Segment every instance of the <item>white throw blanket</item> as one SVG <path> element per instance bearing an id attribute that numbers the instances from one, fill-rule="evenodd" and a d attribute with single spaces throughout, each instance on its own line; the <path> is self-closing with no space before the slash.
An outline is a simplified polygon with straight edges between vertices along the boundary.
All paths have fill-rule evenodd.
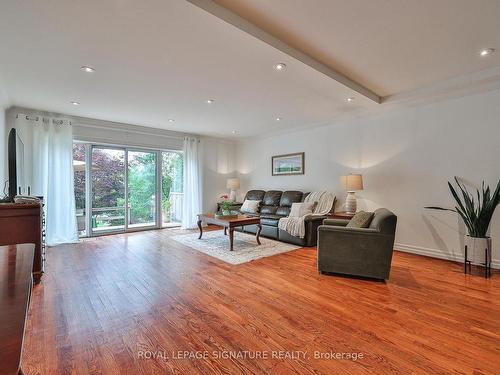
<path id="1" fill-rule="evenodd" d="M 319 216 L 323 216 L 329 213 L 333 206 L 335 199 L 335 195 L 331 192 L 322 191 L 320 192 L 311 192 L 304 200 L 304 202 L 318 202 L 312 214 L 305 215 L 300 217 L 287 217 L 279 219 L 278 227 L 292 235 L 303 239 L 305 235 L 305 219 L 309 217 Z"/>

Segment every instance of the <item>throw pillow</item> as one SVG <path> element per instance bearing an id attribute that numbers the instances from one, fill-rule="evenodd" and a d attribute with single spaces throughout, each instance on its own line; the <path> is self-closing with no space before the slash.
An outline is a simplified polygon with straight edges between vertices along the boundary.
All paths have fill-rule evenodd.
<path id="1" fill-rule="evenodd" d="M 371 212 L 359 211 L 354 215 L 346 226 L 346 227 L 357 228 L 368 228 L 373 218 L 374 214 L 375 213 Z"/>
<path id="2" fill-rule="evenodd" d="M 250 200 L 246 199 L 240 209 L 241 212 L 246 213 L 254 214 L 258 212 L 258 208 L 260 203 L 260 201 L 256 200 Z"/>
<path id="3" fill-rule="evenodd" d="M 292 203 L 292 204 L 290 212 L 289 217 L 301 217 L 305 215 L 312 214 L 317 203 L 318 202 L 304 202 L 300 203 Z"/>

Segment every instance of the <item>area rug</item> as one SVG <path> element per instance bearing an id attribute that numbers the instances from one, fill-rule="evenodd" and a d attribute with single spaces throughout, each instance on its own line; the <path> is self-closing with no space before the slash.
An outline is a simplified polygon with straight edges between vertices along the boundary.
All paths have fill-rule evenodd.
<path id="1" fill-rule="evenodd" d="M 222 230 L 208 231 L 203 234 L 202 239 L 198 239 L 200 233 L 195 233 L 173 236 L 171 238 L 189 247 L 230 264 L 236 265 L 250 262 L 254 260 L 279 254 L 299 249 L 300 247 L 269 239 L 260 237 L 261 245 L 258 245 L 254 235 L 247 234 L 234 231 L 233 251 L 229 251 L 229 236 L 224 234 Z"/>

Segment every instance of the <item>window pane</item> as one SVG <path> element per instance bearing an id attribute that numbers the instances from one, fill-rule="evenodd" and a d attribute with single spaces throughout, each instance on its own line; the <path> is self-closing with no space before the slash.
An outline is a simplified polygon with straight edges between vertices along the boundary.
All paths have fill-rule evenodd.
<path id="1" fill-rule="evenodd" d="M 129 227 L 153 226 L 156 225 L 156 153 L 135 151 L 128 151 L 128 183 L 129 217 Z"/>
<path id="2" fill-rule="evenodd" d="M 94 147 L 92 150 L 92 228 L 95 233 L 99 232 L 123 229 L 125 224 L 125 150 L 105 148 L 98 148 Z"/>
<path id="3" fill-rule="evenodd" d="M 180 152 L 162 152 L 162 227 L 173 226 L 178 226 L 182 219 L 183 183 L 183 154 Z"/>

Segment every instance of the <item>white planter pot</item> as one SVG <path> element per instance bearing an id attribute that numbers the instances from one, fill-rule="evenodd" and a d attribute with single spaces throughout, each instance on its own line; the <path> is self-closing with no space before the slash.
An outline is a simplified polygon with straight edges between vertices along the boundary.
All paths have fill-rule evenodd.
<path id="1" fill-rule="evenodd" d="M 473 237 L 466 235 L 464 239 L 464 243 L 467 248 L 467 260 L 471 261 L 474 264 L 485 264 L 485 250 L 487 254 L 488 261 L 491 261 L 491 249 L 492 249 L 490 237 L 483 238 Z"/>

